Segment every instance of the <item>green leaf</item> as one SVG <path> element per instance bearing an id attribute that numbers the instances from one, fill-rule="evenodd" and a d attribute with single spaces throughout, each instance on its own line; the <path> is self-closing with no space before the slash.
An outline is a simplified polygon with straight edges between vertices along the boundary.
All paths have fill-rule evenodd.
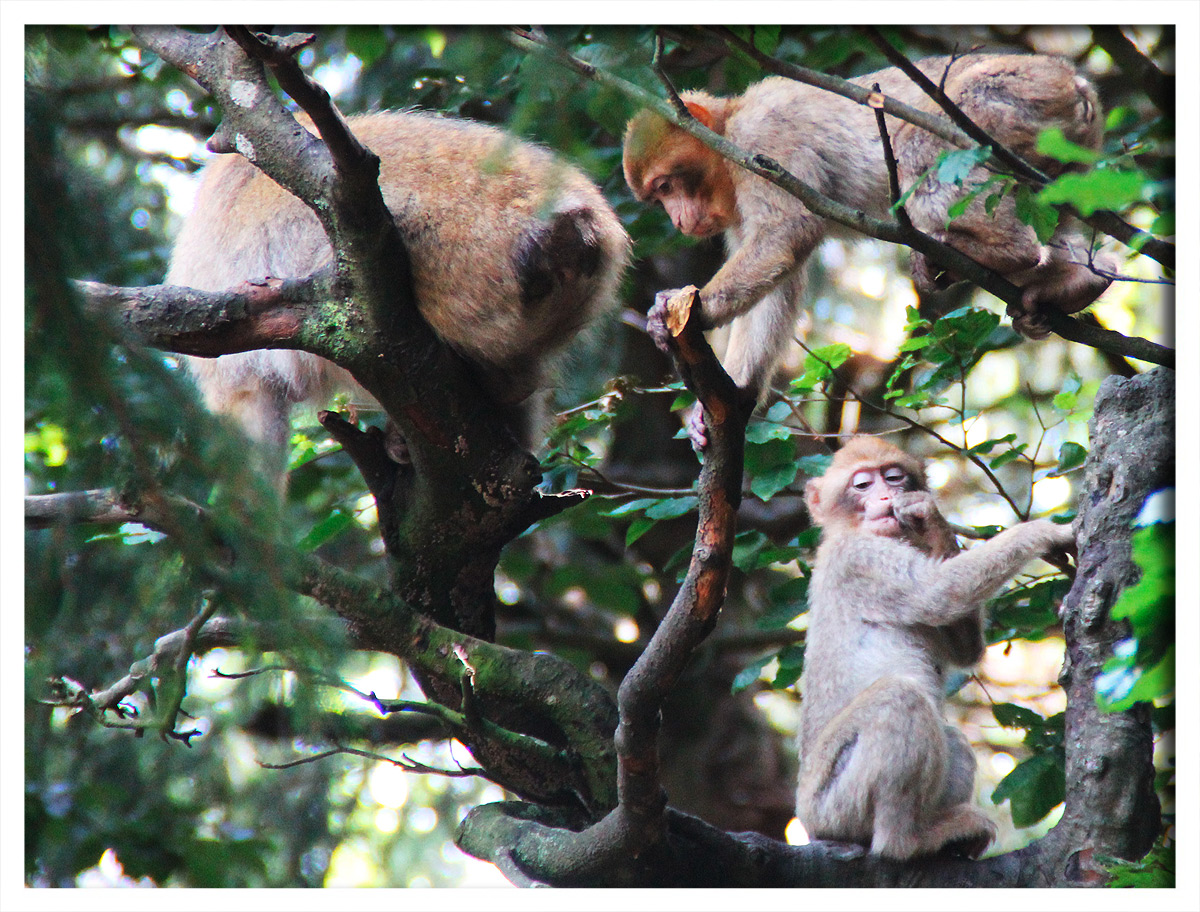
<path id="1" fill-rule="evenodd" d="M 1061 475 L 1083 465 L 1086 459 L 1087 451 L 1084 447 L 1077 443 L 1068 441 L 1060 447 L 1058 463 L 1051 475 Z"/>
<path id="2" fill-rule="evenodd" d="M 1132 638 L 1116 644 L 1113 649 L 1119 654 L 1106 662 L 1095 683 L 1097 705 L 1105 712 L 1122 712 L 1130 709 L 1139 702 L 1149 703 L 1172 694 L 1174 690 L 1175 672 L 1175 644 L 1168 644 L 1163 658 L 1151 667 L 1145 668 L 1136 661 L 1138 643 Z"/>
<path id="3" fill-rule="evenodd" d="M 806 371 L 815 369 L 826 364 L 831 368 L 835 369 L 845 363 L 852 354 L 851 347 L 843 343 L 836 343 L 815 349 L 806 357 L 805 364 Z"/>
<path id="4" fill-rule="evenodd" d="M 1174 630 L 1175 626 L 1175 525 L 1171 521 L 1138 528 L 1132 535 L 1132 558 L 1143 572 L 1138 582 L 1122 591 L 1111 611 L 1112 618 L 1130 622 L 1132 636 L 1114 644 L 1112 657 L 1105 664 L 1095 683 L 1097 704 L 1105 711 L 1124 711 L 1138 702 L 1150 702 L 1170 696 L 1174 691 L 1175 668 Z"/>
<path id="5" fill-rule="evenodd" d="M 732 557 L 732 562 L 736 567 L 744 572 L 749 572 L 761 566 L 758 559 L 761 552 L 770 545 L 770 541 L 764 533 L 757 531 L 745 531 L 735 535 Z"/>
<path id="6" fill-rule="evenodd" d="M 781 33 L 781 26 L 756 25 L 753 30 L 753 42 L 756 49 L 767 55 L 772 55 L 779 45 Z"/>
<path id="7" fill-rule="evenodd" d="M 772 689 L 785 689 L 795 683 L 801 676 L 803 670 L 805 650 L 803 644 L 794 644 L 784 647 L 778 654 L 778 670 L 771 683 Z"/>
<path id="8" fill-rule="evenodd" d="M 798 469 L 810 478 L 823 476 L 833 459 L 832 454 L 813 454 L 800 457 L 795 461 Z"/>
<path id="9" fill-rule="evenodd" d="M 1142 573 L 1137 583 L 1123 590 L 1111 610 L 1112 618 L 1129 620 L 1135 637 L 1148 638 L 1159 628 L 1174 628 L 1175 564 L 1175 523 L 1157 523 L 1135 530 L 1131 538 L 1132 559 L 1141 569 Z"/>
<path id="10" fill-rule="evenodd" d="M 998 804 L 1009 799 L 1014 824 L 1019 827 L 1027 827 L 1036 823 L 1063 801 L 1065 794 L 1065 770 L 1063 758 L 1056 752 L 1051 751 L 1036 755 L 1017 765 L 997 786 L 992 795 L 993 803 Z"/>
<path id="11" fill-rule="evenodd" d="M 935 342 L 935 337 L 927 334 L 922 336 L 908 339 L 898 348 L 900 352 L 918 351 Z"/>
<path id="12" fill-rule="evenodd" d="M 989 609 L 988 642 L 996 642 L 1018 638 L 1034 640 L 1042 639 L 1059 624 L 1058 608 L 1070 587 L 1070 581 L 1060 576 L 1055 576 L 1028 586 L 1014 588 L 1005 592 L 991 603 Z M 997 527 L 992 527 L 992 535 L 999 531 Z"/>
<path id="13" fill-rule="evenodd" d="M 686 514 L 696 509 L 698 502 L 697 497 L 689 495 L 675 498 L 662 499 L 656 504 L 647 508 L 645 512 L 646 517 L 657 520 L 673 519 Z"/>
<path id="14" fill-rule="evenodd" d="M 622 517 L 634 512 L 639 512 L 650 506 L 660 502 L 661 498 L 642 498 L 629 501 L 619 505 L 610 510 L 601 510 L 600 515 L 612 517 Z"/>
<path id="15" fill-rule="evenodd" d="M 1035 711 L 1012 703 L 1002 703 L 993 705 L 993 713 L 997 721 L 1006 728 L 1020 728 L 1026 730 L 1044 725 L 1045 719 Z"/>
<path id="16" fill-rule="evenodd" d="M 747 443 L 760 444 L 765 443 L 770 440 L 788 440 L 792 437 L 788 428 L 777 423 L 766 421 L 755 421 L 747 428 L 745 439 Z"/>
<path id="17" fill-rule="evenodd" d="M 1038 240 L 1042 243 L 1048 243 L 1057 228 L 1059 213 L 1048 201 L 1043 199 L 1040 192 L 1036 196 L 1026 185 L 1018 185 L 1016 192 L 1016 214 L 1022 222 L 1034 228 Z"/>
<path id="18" fill-rule="evenodd" d="M 1163 888 L 1172 888 L 1176 886 L 1175 867 L 1175 842 L 1172 840 L 1165 843 L 1159 843 L 1145 857 L 1138 861 L 1128 861 L 1121 859 L 1104 857 L 1099 859 L 1110 877 L 1106 886 L 1110 888 L 1130 888 L 1134 887 Z"/>
<path id="19" fill-rule="evenodd" d="M 677 394 L 670 407 L 670 411 L 674 412 L 692 406 L 696 401 L 696 396 L 689 391 L 685 391 Z"/>
<path id="20" fill-rule="evenodd" d="M 1077 163 L 1092 164 L 1100 160 L 1101 156 L 1097 151 L 1080 146 L 1067 139 L 1061 128 L 1053 127 L 1040 133 L 1036 142 L 1036 148 L 1038 152 L 1065 163 Z"/>
<path id="21" fill-rule="evenodd" d="M 625 542 L 626 547 L 630 546 L 658 523 L 655 520 L 644 517 L 639 517 L 632 522 L 626 531 Z"/>
<path id="22" fill-rule="evenodd" d="M 1017 436 L 1014 432 L 1003 437 L 990 439 L 969 448 L 968 453 L 977 455 L 990 453 L 995 447 L 1001 444 L 1010 444 L 1016 441 Z"/>
<path id="23" fill-rule="evenodd" d="M 989 461 L 989 466 L 995 470 L 1019 458 L 1027 447 L 1027 443 L 1022 443 L 1004 453 Z"/>
<path id="24" fill-rule="evenodd" d="M 807 595 L 809 580 L 805 575 L 791 578 L 773 588 L 768 595 L 771 608 L 755 621 L 755 626 L 761 629 L 775 629 L 785 627 L 808 610 Z"/>
<path id="25" fill-rule="evenodd" d="M 977 147 L 972 149 L 960 149 L 952 150 L 942 153 L 936 166 L 935 177 L 941 183 L 961 184 L 969 176 L 973 169 L 990 158 L 991 152 L 990 147 Z"/>
<path id="26" fill-rule="evenodd" d="M 1147 178 L 1142 172 L 1134 171 L 1095 170 L 1084 174 L 1069 173 L 1060 176 L 1037 193 L 1037 200 L 1043 204 L 1070 203 L 1085 217 L 1100 209 L 1120 210 L 1141 199 L 1147 184 Z"/>
<path id="27" fill-rule="evenodd" d="M 791 485 L 797 476 L 798 466 L 794 461 L 755 474 L 750 481 L 750 490 L 756 497 L 765 502 L 769 501 L 773 496 Z"/>
<path id="28" fill-rule="evenodd" d="M 753 685 L 760 679 L 762 671 L 774 656 L 767 656 L 748 665 L 734 677 L 731 688 L 731 693 L 737 693 Z"/>
<path id="29" fill-rule="evenodd" d="M 753 493 L 765 502 L 794 481 L 798 467 L 795 456 L 795 446 L 789 435 L 787 439 L 769 439 L 763 443 L 747 443 L 745 450 L 745 469 L 751 479 L 750 486 Z"/>
<path id="30" fill-rule="evenodd" d="M 329 515 L 315 525 L 296 547 L 303 551 L 313 551 L 321 545 L 343 533 L 355 521 L 352 514 L 338 507 L 333 509 Z"/>

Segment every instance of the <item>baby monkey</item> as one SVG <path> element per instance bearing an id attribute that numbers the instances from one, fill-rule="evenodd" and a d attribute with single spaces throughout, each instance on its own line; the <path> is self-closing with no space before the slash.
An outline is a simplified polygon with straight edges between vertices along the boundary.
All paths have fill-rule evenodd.
<path id="1" fill-rule="evenodd" d="M 808 481 L 805 503 L 823 531 L 809 592 L 809 623 L 803 676 L 797 814 L 811 838 L 863 844 L 875 853 L 898 861 L 946 850 L 977 858 L 994 836 L 994 824 L 971 803 L 976 762 L 966 737 L 943 721 L 945 675 L 950 666 L 972 666 L 983 655 L 983 608 L 986 601 L 1029 560 L 1075 547 L 1072 528 L 1043 520 L 1022 523 L 961 554 L 953 532 L 926 486 L 923 463 L 889 443 L 875 437 L 856 437 L 839 450 L 825 476 Z"/>

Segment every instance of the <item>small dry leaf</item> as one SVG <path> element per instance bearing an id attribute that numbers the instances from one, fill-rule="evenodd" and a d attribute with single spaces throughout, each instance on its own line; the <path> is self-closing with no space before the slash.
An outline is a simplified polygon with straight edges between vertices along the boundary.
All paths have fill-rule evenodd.
<path id="1" fill-rule="evenodd" d="M 883 93 L 877 92 L 871 92 L 867 98 L 867 105 L 875 109 L 883 109 L 886 101 L 886 97 Z"/>
<path id="2" fill-rule="evenodd" d="M 673 337 L 679 336 L 687 322 L 693 303 L 696 299 L 698 288 L 690 284 L 668 299 L 667 308 L 668 312 L 667 327 Z"/>

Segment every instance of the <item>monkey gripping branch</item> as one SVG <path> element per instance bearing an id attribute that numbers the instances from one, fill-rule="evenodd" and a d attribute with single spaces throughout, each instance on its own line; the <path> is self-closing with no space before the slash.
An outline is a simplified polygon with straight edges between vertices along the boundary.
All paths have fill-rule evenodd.
<path id="1" fill-rule="evenodd" d="M 458 841 L 466 851 L 493 861 L 516 883 L 723 886 L 937 885 L 1038 886 L 1094 882 L 1096 856 L 1137 857 L 1149 846 L 1159 826 L 1146 707 L 1103 716 L 1093 702 L 1095 675 L 1124 628 L 1107 614 L 1119 591 L 1137 576 L 1128 548 L 1129 523 L 1147 494 L 1172 480 L 1173 383 L 1167 370 L 1105 384 L 1096 404 L 1086 500 L 1081 510 L 1079 574 L 1063 610 L 1068 646 L 1067 795 L 1064 819 L 1048 836 L 1023 850 L 976 863 L 944 858 L 902 864 L 828 842 L 793 848 L 753 834 L 729 834 L 668 808 L 657 771 L 659 708 L 694 648 L 714 626 L 724 595 L 741 484 L 741 452 L 747 405 L 720 368 L 691 317 L 693 294 L 658 301 L 649 324 L 707 410 L 710 442 L 700 480 L 700 522 L 688 578 L 654 638 L 620 688 L 617 707 L 589 678 L 555 657 L 502 648 L 491 643 L 492 577 L 498 550 L 534 520 L 565 505 L 544 503 L 533 490 L 538 471 L 481 399 L 468 374 L 415 314 L 404 246 L 379 198 L 374 157 L 357 143 L 326 96 L 305 79 L 290 57 L 305 40 L 259 38 L 240 28 L 205 36 L 155 27 L 138 31 L 145 44 L 198 80 L 221 101 L 227 119 L 214 143 L 256 149 L 256 161 L 274 180 L 311 203 L 338 254 L 331 272 L 303 280 L 215 295 L 168 287 L 151 290 L 85 289 L 94 303 L 121 306 L 128 325 L 151 346 L 204 355 L 268 346 L 312 351 L 346 367 L 377 398 L 408 439 L 413 465 L 403 470 L 387 459 L 382 435 L 361 432 L 330 415 L 323 422 L 352 455 L 375 495 L 395 581 L 390 589 L 372 586 L 309 555 L 281 557 L 285 585 L 326 605 L 347 622 L 357 646 L 393 652 L 408 663 L 456 736 L 468 744 L 488 775 L 523 800 L 478 808 L 463 822 Z M 72 500 L 77 520 L 134 516 L 169 529 L 186 514 L 200 532 L 220 536 L 203 509 L 158 494 L 139 503 L 95 495 Z M 323 143 L 298 130 L 266 84 L 263 60 L 322 130 Z M 174 642 L 193 649 L 210 622 L 221 643 L 235 633 L 217 620 L 203 618 Z"/>

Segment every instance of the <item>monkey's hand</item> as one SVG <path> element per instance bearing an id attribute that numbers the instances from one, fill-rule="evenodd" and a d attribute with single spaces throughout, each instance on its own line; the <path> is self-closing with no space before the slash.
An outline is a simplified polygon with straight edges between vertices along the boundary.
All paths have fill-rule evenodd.
<path id="1" fill-rule="evenodd" d="M 892 499 L 893 514 L 902 528 L 907 532 L 924 537 L 932 524 L 944 523 L 932 494 L 927 491 L 907 491 L 895 494 Z"/>
<path id="2" fill-rule="evenodd" d="M 1043 526 L 1045 535 L 1047 540 L 1045 556 L 1050 557 L 1066 555 L 1077 559 L 1077 534 L 1076 523 L 1066 524 L 1055 523 L 1047 519 L 1035 521 Z"/>
<path id="3" fill-rule="evenodd" d="M 927 491 L 911 491 L 894 494 L 892 501 L 892 511 L 899 525 L 902 534 L 908 541 L 927 553 L 940 559 L 946 559 L 958 553 L 959 547 L 955 533 L 938 509 L 933 495 Z"/>
<path id="4" fill-rule="evenodd" d="M 655 302 L 647 314 L 646 329 L 659 349 L 670 356 L 673 350 L 670 339 L 677 333 L 676 325 L 680 315 L 672 312 L 671 302 L 682 294 L 689 291 L 695 292 L 695 288 L 692 286 L 685 289 L 671 289 L 658 292 L 655 297 Z M 703 406 L 698 402 L 688 409 L 683 419 L 685 429 L 694 449 L 702 453 L 707 446 L 708 442 Z"/>
<path id="5" fill-rule="evenodd" d="M 697 452 L 703 452 L 708 445 L 707 428 L 704 416 L 704 410 L 701 402 L 697 402 L 688 408 L 684 421 L 684 428 L 693 447 Z"/>
<path id="6" fill-rule="evenodd" d="M 1075 313 L 1089 305 L 1109 287 L 1118 271 L 1116 259 L 1108 252 L 1093 254 L 1078 250 L 1070 243 L 1061 250 L 1055 250 L 1045 267 L 1038 270 L 1030 281 L 1023 284 L 1020 306 L 1010 304 L 1007 309 L 1017 331 L 1033 339 L 1043 338 L 1051 332 L 1044 313 L 1049 310 L 1057 310 L 1067 314 Z"/>
<path id="7" fill-rule="evenodd" d="M 671 289 L 658 292 L 655 297 L 655 301 L 647 314 L 646 329 L 653 339 L 658 348 L 668 355 L 672 353 L 670 339 L 680 333 L 690 314 L 690 306 L 699 306 L 699 299 L 695 297 L 697 290 L 694 285 L 679 289 Z"/>

